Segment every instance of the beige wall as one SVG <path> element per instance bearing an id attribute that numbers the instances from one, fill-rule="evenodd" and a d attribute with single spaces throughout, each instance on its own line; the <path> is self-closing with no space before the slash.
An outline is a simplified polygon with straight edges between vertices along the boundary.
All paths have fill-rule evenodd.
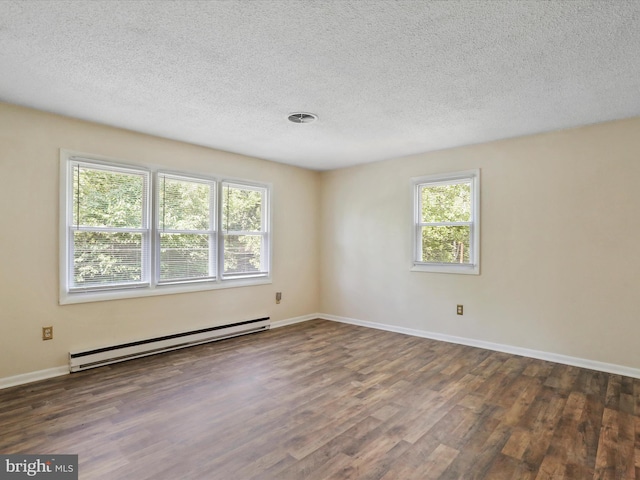
<path id="1" fill-rule="evenodd" d="M 0 239 L 0 378 L 66 365 L 67 351 L 269 315 L 276 321 L 318 312 L 395 326 L 468 338 L 640 368 L 640 318 L 635 301 L 640 289 L 640 226 L 636 188 L 640 174 L 640 118 L 409 157 L 320 174 L 311 171 L 121 130 L 0 103 L 0 216 L 4 224 Z M 273 284 L 260 286 L 62 306 L 58 305 L 58 235 L 59 147 L 182 170 L 237 177 L 273 183 Z M 411 272 L 412 176 L 481 168 L 482 207 L 481 276 Z M 55 340 L 42 342 L 40 328 L 53 324 Z M 455 316 L 455 304 L 465 304 L 465 316 Z M 283 291 L 283 303 L 275 305 L 274 292 Z"/>
<path id="2" fill-rule="evenodd" d="M 323 173 L 321 189 L 321 312 L 332 315 L 537 350 L 632 367 L 640 368 L 640 318 L 638 300 L 640 292 L 640 118 L 420 155 Z M 411 272 L 412 203 L 411 176 L 481 168 L 481 276 Z M 465 316 L 455 315 L 455 304 L 464 304 Z"/>
<path id="3" fill-rule="evenodd" d="M 287 319 L 319 311 L 318 263 L 319 173 L 289 166 L 194 146 L 0 103 L 0 216 L 3 225 L 0 240 L 0 378 L 66 365 L 68 350 L 84 348 L 266 316 L 276 320 Z M 126 161 L 159 165 L 173 169 L 229 176 L 272 183 L 273 229 L 273 284 L 258 286 L 62 306 L 58 305 L 58 240 L 59 148 L 107 156 Z M 41 326 L 54 325 L 54 341 L 41 341 Z M 279 305 L 274 304 L 275 291 L 283 291 L 283 302 Z"/>

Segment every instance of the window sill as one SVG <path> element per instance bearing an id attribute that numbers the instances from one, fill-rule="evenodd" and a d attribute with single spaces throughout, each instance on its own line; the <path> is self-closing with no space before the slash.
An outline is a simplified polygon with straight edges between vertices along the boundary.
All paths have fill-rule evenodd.
<path id="1" fill-rule="evenodd" d="M 207 282 L 184 284 L 157 285 L 152 287 L 115 290 L 94 291 L 78 293 L 71 293 L 64 291 L 60 292 L 59 304 L 62 305 L 95 302 L 155 296 L 195 292 L 220 289 L 264 285 L 273 283 L 270 276 L 246 278 L 230 279 L 217 282 Z"/>
<path id="2" fill-rule="evenodd" d="M 415 263 L 411 269 L 412 272 L 441 273 L 455 274 L 476 275 L 480 275 L 479 265 L 459 265 L 451 264 L 453 265 L 441 264 L 431 264 Z"/>

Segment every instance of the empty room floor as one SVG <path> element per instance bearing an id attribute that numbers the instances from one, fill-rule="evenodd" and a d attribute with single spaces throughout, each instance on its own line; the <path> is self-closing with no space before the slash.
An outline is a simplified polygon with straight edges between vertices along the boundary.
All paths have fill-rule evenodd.
<path id="1" fill-rule="evenodd" d="M 21 386 L 0 390 L 0 453 L 78 454 L 80 479 L 216 479 L 225 480 L 274 479 L 394 479 L 640 479 L 640 380 L 480 349 L 322 320 L 313 321 L 140 359 Z"/>

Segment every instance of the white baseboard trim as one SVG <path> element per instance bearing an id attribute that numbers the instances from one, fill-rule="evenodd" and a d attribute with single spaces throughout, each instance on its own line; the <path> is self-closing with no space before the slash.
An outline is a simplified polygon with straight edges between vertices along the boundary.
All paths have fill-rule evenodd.
<path id="1" fill-rule="evenodd" d="M 27 373 L 4 378 L 0 378 L 0 389 L 2 389 L 46 379 L 69 374 L 69 366 L 61 366 Z"/>
<path id="2" fill-rule="evenodd" d="M 640 379 L 640 369 L 621 365 L 613 364 L 559 354 L 472 339 L 433 332 L 407 328 L 321 313 L 314 313 L 306 315 L 272 322 L 270 328 L 277 328 L 317 319 L 321 319 L 398 333 L 452 343 L 475 347 L 553 362 Z M 61 366 L 4 378 L 0 378 L 0 389 L 6 388 L 64 375 L 69 374 L 69 366 Z"/>
<path id="3" fill-rule="evenodd" d="M 26 384 L 37 381 L 64 375 L 69 373 L 69 366 L 61 366 L 27 373 L 4 378 L 0 378 L 0 389 Z M 272 322 L 270 328 L 277 328 L 320 318 L 318 313 Z"/>
<path id="4" fill-rule="evenodd" d="M 593 370 L 640 379 L 640 369 L 621 365 L 613 364 L 548 352 L 495 343 L 479 340 L 402 327 L 365 321 L 344 317 L 320 313 L 316 318 L 393 332 L 452 343 L 475 347 L 527 357 Z"/>
<path id="5" fill-rule="evenodd" d="M 306 315 L 272 322 L 270 328 L 277 328 L 295 324 L 304 322 L 316 319 L 321 318 L 320 313 L 316 313 Z"/>

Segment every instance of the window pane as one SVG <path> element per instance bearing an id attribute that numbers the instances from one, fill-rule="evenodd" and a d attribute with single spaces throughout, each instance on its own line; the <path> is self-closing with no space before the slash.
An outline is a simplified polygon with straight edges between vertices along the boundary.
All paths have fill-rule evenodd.
<path id="1" fill-rule="evenodd" d="M 261 268 L 262 235 L 226 235 L 224 242 L 224 274 L 234 274 L 260 272 Z"/>
<path id="2" fill-rule="evenodd" d="M 263 192 L 259 190 L 245 189 L 234 186 L 224 185 L 223 192 L 222 224 L 225 231 L 262 231 L 262 204 Z"/>
<path id="3" fill-rule="evenodd" d="M 422 222 L 426 223 L 433 222 L 464 222 L 471 221 L 471 182 L 446 185 L 439 185 L 423 186 L 421 189 Z"/>
<path id="4" fill-rule="evenodd" d="M 207 184 L 176 179 L 159 176 L 159 202 L 158 220 L 160 229 L 185 230 L 210 230 L 210 211 L 211 185 Z"/>
<path id="5" fill-rule="evenodd" d="M 459 263 L 466 264 L 470 263 L 470 226 L 426 226 L 422 228 L 422 257 L 421 261 L 425 262 L 440 263 Z"/>
<path id="6" fill-rule="evenodd" d="M 164 281 L 171 280 L 206 278 L 214 275 L 209 275 L 209 235 L 199 234 L 160 234 L 160 279 Z"/>
<path id="7" fill-rule="evenodd" d="M 142 233 L 115 233 L 76 231 L 73 234 L 74 247 L 73 280 L 75 287 L 92 286 L 140 282 L 142 278 Z"/>
<path id="8" fill-rule="evenodd" d="M 143 226 L 143 213 L 144 197 L 146 189 L 146 176 L 142 174 L 135 174 L 87 168 L 82 166 L 76 166 L 73 170 L 73 224 L 83 226 L 134 228 L 139 228 Z"/>

